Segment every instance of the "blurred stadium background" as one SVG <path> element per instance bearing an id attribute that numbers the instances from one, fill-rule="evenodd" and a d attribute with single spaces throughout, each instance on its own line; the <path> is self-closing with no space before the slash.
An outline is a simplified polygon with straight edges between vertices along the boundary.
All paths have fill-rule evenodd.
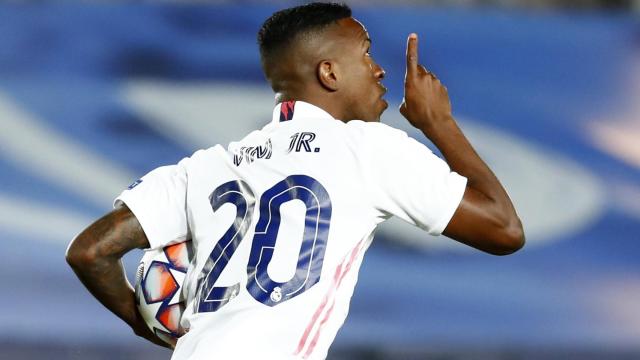
<path id="1" fill-rule="evenodd" d="M 405 36 L 411 31 L 421 34 L 421 60 L 448 85 L 456 115 L 478 149 L 504 181 L 524 221 L 529 243 L 521 252 L 503 259 L 468 250 L 443 237 L 431 239 L 399 222 L 386 223 L 365 258 L 349 317 L 330 352 L 330 359 L 640 359 L 640 17 L 640 1 L 552 0 L 492 0 L 372 1 L 349 1 L 373 37 L 373 54 L 387 72 L 388 99 L 397 106 L 402 98 Z M 232 140 L 269 121 L 274 99 L 261 74 L 254 35 L 264 19 L 276 10 L 295 3 L 289 1 L 135 2 L 8 1 L 0 4 L 0 236 L 1 242 L 0 359 L 168 359 L 171 353 L 140 340 L 89 295 L 63 261 L 67 242 L 91 221 L 110 209 L 112 198 L 135 179 L 157 166 L 174 163 L 201 147 Z M 425 140 L 410 128 L 392 104 L 382 120 Z M 125 264 L 132 275 L 141 253 L 127 255 Z"/>

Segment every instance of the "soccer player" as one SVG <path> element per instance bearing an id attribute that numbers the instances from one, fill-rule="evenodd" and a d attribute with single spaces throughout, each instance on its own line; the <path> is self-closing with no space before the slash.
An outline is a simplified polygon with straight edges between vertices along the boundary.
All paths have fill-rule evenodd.
<path id="1" fill-rule="evenodd" d="M 183 286 L 188 303 L 181 324 L 189 331 L 178 340 L 172 359 L 323 359 L 345 319 L 363 256 L 372 241 L 375 226 L 394 215 L 434 235 L 444 235 L 490 254 L 507 255 L 521 248 L 525 242 L 521 223 L 507 194 L 496 177 L 470 145 L 453 118 L 447 91 L 434 74 L 418 64 L 418 35 L 407 37 L 405 95 L 399 112 L 439 148 L 446 162 L 403 132 L 378 122 L 387 105 L 382 81 L 386 72 L 370 57 L 371 40 L 364 26 L 351 16 L 351 11 L 346 5 L 315 3 L 276 12 L 264 23 L 258 34 L 263 70 L 277 97 L 272 122 L 237 142 L 202 150 L 172 166 L 159 167 L 137 181 L 117 198 L 115 209 L 88 227 L 71 242 L 66 259 L 91 293 L 104 305 L 132 327 L 135 333 L 157 343 L 162 344 L 148 329 L 136 309 L 134 293 L 123 272 L 120 258 L 133 248 L 158 248 L 192 238 L 195 252 Z"/>

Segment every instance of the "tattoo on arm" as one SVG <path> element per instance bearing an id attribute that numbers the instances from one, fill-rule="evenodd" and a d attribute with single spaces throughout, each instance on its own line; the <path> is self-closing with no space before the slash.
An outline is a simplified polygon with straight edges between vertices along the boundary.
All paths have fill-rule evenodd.
<path id="1" fill-rule="evenodd" d="M 148 240 L 139 222 L 132 212 L 124 205 L 123 205 L 98 220 L 83 232 L 80 236 L 85 235 L 94 240 L 96 255 L 103 257 L 115 257 L 120 258 L 129 251 L 135 248 L 148 248 L 149 244 Z"/>
<path id="2" fill-rule="evenodd" d="M 97 299 L 108 309 L 132 327 L 135 333 L 159 345 L 167 346 L 148 329 L 137 310 L 134 290 L 127 279 L 121 259 L 126 253 L 135 248 L 149 248 L 149 242 L 139 222 L 133 213 L 125 206 L 121 206 L 96 221 L 77 236 L 69 246 L 66 256 L 68 262 L 80 280 L 91 293 Z"/>

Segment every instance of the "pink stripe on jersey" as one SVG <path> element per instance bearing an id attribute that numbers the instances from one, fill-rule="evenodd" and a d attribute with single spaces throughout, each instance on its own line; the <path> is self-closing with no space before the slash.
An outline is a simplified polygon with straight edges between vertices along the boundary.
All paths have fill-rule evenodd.
<path id="1" fill-rule="evenodd" d="M 304 349 L 309 335 L 323 310 L 327 304 L 329 299 L 334 293 L 337 290 L 346 274 L 350 269 L 357 255 L 361 249 L 361 246 L 364 240 L 363 238 L 352 250 L 349 257 L 346 257 L 336 269 L 333 280 L 332 285 L 329 290 L 325 295 L 319 307 L 318 307 L 299 342 L 295 355 L 297 355 Z M 307 352 L 304 357 L 308 357 L 313 349 L 319 336 L 319 329 L 314 338 L 310 348 Z M 335 298 L 333 298 L 332 304 L 327 313 L 321 322 L 320 327 L 327 321 L 328 317 L 332 310 L 335 303 Z M 347 258 L 349 260 L 344 271 L 342 271 Z"/>
<path id="2" fill-rule="evenodd" d="M 327 311 L 318 328 L 315 335 L 304 356 L 305 359 L 309 357 L 313 351 L 316 345 L 320 335 L 323 327 L 329 318 L 331 313 L 334 308 L 335 302 L 335 296 L 332 300 L 332 303 L 330 307 Z M 351 258 L 340 278 L 336 287 L 336 291 L 340 285 L 342 281 L 347 274 L 351 268 L 356 256 L 362 248 L 361 241 L 352 252 Z"/>
<path id="3" fill-rule="evenodd" d="M 339 279 L 342 271 L 342 267 L 346 258 L 336 269 L 334 276 L 334 280 L 330 289 L 325 295 L 320 305 L 317 309 L 308 325 L 303 334 L 302 338 L 300 339 L 298 347 L 295 353 L 297 355 L 302 351 L 309 335 L 313 327 L 321 313 L 328 301 L 329 296 L 332 294 Z"/>
<path id="4" fill-rule="evenodd" d="M 320 323 L 319 327 L 307 350 L 307 351 L 303 357 L 303 359 L 307 359 L 311 354 L 312 353 L 319 338 L 321 331 L 322 328 L 324 324 L 328 319 L 329 315 L 332 311 L 335 305 L 335 297 L 334 300 L 331 305 L 324 317 Z"/>

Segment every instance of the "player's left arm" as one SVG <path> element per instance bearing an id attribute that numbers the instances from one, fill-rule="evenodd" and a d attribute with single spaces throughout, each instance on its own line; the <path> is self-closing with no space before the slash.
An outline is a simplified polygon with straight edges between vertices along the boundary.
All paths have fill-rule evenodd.
<path id="1" fill-rule="evenodd" d="M 161 346 L 170 347 L 151 332 L 137 310 L 134 290 L 127 279 L 121 259 L 129 251 L 136 248 L 142 249 L 149 247 L 149 242 L 139 222 L 135 216 L 126 206 L 122 205 L 99 219 L 89 226 L 72 240 L 66 252 L 66 259 L 80 280 L 96 299 L 130 326 L 137 335 Z"/>

